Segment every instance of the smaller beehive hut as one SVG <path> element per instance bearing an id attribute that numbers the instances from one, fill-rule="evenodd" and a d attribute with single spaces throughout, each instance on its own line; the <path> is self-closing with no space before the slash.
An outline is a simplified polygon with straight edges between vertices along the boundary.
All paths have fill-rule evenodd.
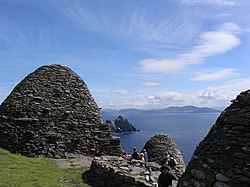
<path id="1" fill-rule="evenodd" d="M 66 153 L 77 153 L 89 155 L 113 154 L 118 155 L 121 151 L 120 139 L 112 137 L 109 126 L 103 126 L 99 108 L 92 97 L 84 81 L 75 73 L 69 68 L 59 65 L 50 65 L 41 67 L 29 75 L 17 85 L 11 93 L 0 106 L 0 147 L 4 148 L 8 150 L 30 156 L 44 156 L 57 158 L 64 157 Z"/>
<path id="2" fill-rule="evenodd" d="M 214 126 L 213 126 L 208 134 L 196 149 L 191 160 L 188 165 L 178 184 L 179 187 L 249 187 L 250 185 L 250 89 L 238 95 L 236 99 L 232 101 L 232 104 L 221 113 Z"/>
<path id="3" fill-rule="evenodd" d="M 171 139 L 169 135 L 164 135 L 160 134 L 154 136 L 149 140 L 146 143 L 143 149 L 147 149 L 146 150 L 148 153 L 150 162 L 156 162 L 161 165 L 163 160 L 164 159 L 168 158 L 171 155 L 176 159 L 177 163 L 177 164 L 174 168 L 174 173 L 179 177 L 181 176 L 185 169 L 185 166 L 183 158 L 181 153 L 176 143 Z"/>

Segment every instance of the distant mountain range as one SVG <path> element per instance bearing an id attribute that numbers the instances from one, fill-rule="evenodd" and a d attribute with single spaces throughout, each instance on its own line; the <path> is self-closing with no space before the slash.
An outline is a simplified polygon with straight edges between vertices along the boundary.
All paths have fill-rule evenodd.
<path id="1" fill-rule="evenodd" d="M 111 109 L 102 109 L 102 113 L 116 113 L 123 114 L 140 113 L 219 113 L 220 111 L 218 110 L 206 107 L 187 106 L 180 107 L 176 107 L 172 106 L 164 109 L 150 110 L 144 110 L 132 108 L 130 109 L 123 109 L 119 110 Z"/>

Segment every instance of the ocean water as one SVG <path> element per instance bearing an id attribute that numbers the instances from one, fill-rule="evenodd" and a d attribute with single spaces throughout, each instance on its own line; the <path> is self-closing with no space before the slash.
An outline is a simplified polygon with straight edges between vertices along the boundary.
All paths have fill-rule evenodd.
<path id="1" fill-rule="evenodd" d="M 121 142 L 123 149 L 131 153 L 134 146 L 140 151 L 148 140 L 152 137 L 157 134 L 166 134 L 170 136 L 175 142 L 178 146 L 181 152 L 184 159 L 185 164 L 187 165 L 191 158 L 194 151 L 196 147 L 203 139 L 207 134 L 214 123 L 220 114 L 221 113 L 152 113 L 154 114 L 146 113 L 132 113 L 128 114 L 122 114 L 122 116 L 126 118 L 140 131 L 130 134 L 125 134 L 115 135 L 121 137 Z M 103 120 L 113 120 L 117 118 L 117 114 L 107 113 L 103 113 Z"/>

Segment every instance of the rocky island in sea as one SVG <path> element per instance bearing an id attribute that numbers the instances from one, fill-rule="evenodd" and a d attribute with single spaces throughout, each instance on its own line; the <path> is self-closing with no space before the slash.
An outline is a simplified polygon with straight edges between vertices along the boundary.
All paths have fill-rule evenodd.
<path id="1" fill-rule="evenodd" d="M 113 121 L 109 120 L 106 120 L 106 125 L 109 125 L 111 129 L 112 134 L 113 133 L 132 133 L 138 131 L 128 120 L 128 119 L 125 118 L 120 115 Z"/>

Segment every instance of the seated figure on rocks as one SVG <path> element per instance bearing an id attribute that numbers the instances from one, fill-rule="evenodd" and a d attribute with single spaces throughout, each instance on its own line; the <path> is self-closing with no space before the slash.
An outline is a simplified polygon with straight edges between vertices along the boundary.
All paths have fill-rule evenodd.
<path id="1" fill-rule="evenodd" d="M 129 153 L 123 150 L 123 152 L 121 156 L 122 159 L 127 160 L 131 160 L 131 155 L 127 154 Z"/>
<path id="2" fill-rule="evenodd" d="M 141 161 L 145 162 L 144 153 L 140 153 L 140 159 L 138 160 L 143 160 Z"/>
<path id="3" fill-rule="evenodd" d="M 138 160 L 140 159 L 140 154 L 139 156 L 138 150 L 135 146 L 133 149 L 133 151 L 132 158 Z"/>

